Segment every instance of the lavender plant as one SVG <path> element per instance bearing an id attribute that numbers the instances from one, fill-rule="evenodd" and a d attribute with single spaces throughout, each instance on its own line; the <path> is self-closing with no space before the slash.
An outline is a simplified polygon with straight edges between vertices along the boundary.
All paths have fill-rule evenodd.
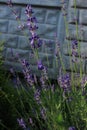
<path id="1" fill-rule="evenodd" d="M 20 57 L 18 57 L 18 61 L 19 61 L 23 68 L 23 72 L 25 80 L 28 83 L 24 84 L 29 86 L 27 88 L 23 86 L 16 74 L 14 75 L 13 71 L 11 71 L 13 76 L 16 78 L 16 86 L 20 104 L 21 108 L 20 110 L 21 116 L 17 118 L 17 121 L 20 127 L 24 129 L 35 130 L 45 130 L 43 129 L 50 130 L 86 130 L 87 128 L 87 84 L 87 77 L 83 75 L 83 77 L 80 77 L 79 86 L 75 84 L 72 83 L 72 80 L 74 80 L 74 77 L 72 71 L 71 74 L 64 70 L 65 69 L 63 63 L 63 62 L 60 58 L 62 68 L 59 70 L 61 70 L 59 75 L 58 76 L 56 83 L 52 83 L 48 76 L 47 71 L 48 73 L 48 69 L 44 64 L 39 57 L 38 52 L 38 48 L 41 47 L 41 46 L 43 42 L 39 37 L 36 32 L 38 28 L 36 24 L 36 18 L 32 16 L 33 12 L 32 8 L 29 4 L 25 9 L 25 13 L 27 16 L 27 26 L 31 33 L 31 37 L 29 38 L 31 47 L 34 53 L 34 55 L 37 61 L 37 65 L 38 71 L 42 72 L 41 73 L 41 77 L 38 77 L 38 79 L 33 75 L 30 67 L 28 61 L 27 62 L 24 58 L 22 61 Z M 71 71 L 72 69 L 72 64 L 73 62 L 77 64 L 78 46 L 78 41 L 75 39 L 72 43 L 71 47 L 72 61 L 70 61 L 71 65 Z M 68 30 L 66 20 L 66 14 L 67 16 L 66 7 L 66 2 L 63 0 L 62 3 L 63 4 L 63 8 L 62 8 L 65 21 L 66 25 L 66 33 L 68 33 Z M 58 46 L 58 50 L 56 50 L 56 56 L 61 57 L 59 50 L 59 43 Z M 11 0 L 9 1 L 9 5 L 12 9 L 12 5 Z M 23 94 L 22 96 L 21 94 L 21 90 Z"/>

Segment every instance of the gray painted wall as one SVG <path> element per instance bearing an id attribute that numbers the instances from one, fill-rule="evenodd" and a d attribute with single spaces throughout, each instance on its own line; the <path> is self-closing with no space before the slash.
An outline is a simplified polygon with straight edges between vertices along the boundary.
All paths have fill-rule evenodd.
<path id="1" fill-rule="evenodd" d="M 82 56 L 81 60 L 82 62 L 82 71 L 86 73 L 87 73 L 87 60 L 86 62 L 87 54 L 87 0 L 76 0 L 76 7 L 75 4 L 75 0 L 69 0 L 68 17 L 68 23 L 69 35 L 66 35 L 67 39 L 66 37 L 65 42 L 66 48 L 65 46 L 63 53 L 64 51 L 65 56 L 66 66 L 67 70 L 70 70 L 70 67 L 68 63 L 67 65 L 69 59 L 73 57 L 68 56 L 69 53 L 68 48 L 68 44 L 71 44 L 69 43 L 71 38 L 71 42 L 72 40 L 77 38 L 79 40 L 80 48 L 80 53 Z M 80 60 L 78 56 L 78 73 L 80 69 Z M 73 71 L 74 69 L 75 64 L 73 62 L 72 67 L 73 65 Z M 76 22 L 77 20 L 77 25 L 79 26 L 76 26 Z"/>
<path id="2" fill-rule="evenodd" d="M 54 78 L 58 71 L 55 67 L 56 62 L 54 54 L 56 48 L 54 36 L 56 32 L 57 34 L 58 39 L 61 44 L 61 48 L 62 52 L 65 62 L 65 66 L 67 70 L 70 70 L 69 59 L 72 57 L 68 56 L 68 51 L 67 46 L 70 40 L 76 38 L 76 30 L 75 19 L 77 19 L 78 27 L 78 36 L 81 43 L 81 51 L 82 55 L 84 52 L 85 56 L 85 61 L 83 58 L 83 66 L 82 70 L 87 72 L 86 66 L 87 48 L 87 22 L 87 0 L 76 0 L 76 9 L 74 10 L 75 6 L 74 5 L 74 0 L 69 0 L 68 9 L 68 19 L 69 35 L 66 35 L 66 40 L 65 37 L 65 29 L 64 20 L 61 9 L 61 0 L 36 0 L 13 0 L 13 4 L 15 9 L 18 10 L 21 23 L 25 23 L 26 21 L 26 17 L 24 13 L 26 5 L 31 4 L 33 8 L 34 12 L 34 16 L 36 16 L 37 20 L 37 24 L 39 28 L 38 31 L 39 36 L 44 40 L 45 40 L 45 45 L 43 44 L 41 48 L 39 50 L 39 56 L 41 57 L 42 61 L 45 65 L 48 65 L 47 58 L 48 56 L 49 62 L 49 75 Z M 13 60 L 13 56 L 11 55 L 11 51 L 12 49 L 14 54 L 19 53 L 20 57 L 26 59 L 30 62 L 32 70 L 38 74 L 38 72 L 35 59 L 34 60 L 33 55 L 31 58 L 32 52 L 30 45 L 29 47 L 29 43 L 28 39 L 30 34 L 27 28 L 26 28 L 22 31 L 18 29 L 19 23 L 15 20 L 15 16 L 12 14 L 11 10 L 6 4 L 7 0 L 0 0 L 0 41 L 4 41 L 5 43 L 4 53 L 5 63 L 6 67 L 9 68 L 13 65 L 15 67 L 17 71 L 21 71 L 21 67 L 19 63 L 15 60 Z M 74 62 L 73 64 L 73 70 L 74 68 Z M 80 63 L 78 62 L 78 66 L 79 64 Z M 78 67 L 78 69 L 79 71 L 79 67 Z"/>
<path id="3" fill-rule="evenodd" d="M 49 72 L 51 77 L 53 77 L 58 73 L 55 68 L 55 64 L 56 64 L 55 60 L 55 56 L 53 55 L 55 52 L 55 33 L 57 33 L 57 36 L 61 44 L 62 43 L 64 42 L 64 22 L 61 10 L 61 5 L 60 1 L 56 0 L 52 1 L 53 0 L 37 0 L 39 1 L 33 0 L 14 0 L 12 1 L 15 9 L 16 10 L 19 12 L 19 16 L 21 23 L 25 23 L 26 21 L 26 15 L 24 14 L 26 5 L 29 4 L 31 4 L 34 12 L 34 16 L 36 16 L 37 20 L 37 24 L 39 28 L 37 32 L 38 34 L 45 42 L 39 50 L 39 55 L 45 65 L 48 66 L 48 64 L 47 57 L 49 61 Z M 0 40 L 3 41 L 4 39 L 5 43 L 4 55 L 6 67 L 9 68 L 12 66 L 16 67 L 17 72 L 18 71 L 21 71 L 21 67 L 19 63 L 15 60 L 13 60 L 13 56 L 11 54 L 11 50 L 13 51 L 13 55 L 14 54 L 18 53 L 21 58 L 24 58 L 28 60 L 31 65 L 32 71 L 38 73 L 37 67 L 36 65 L 36 61 L 33 56 L 32 58 L 31 56 L 32 52 L 31 48 L 29 44 L 29 36 L 30 34 L 27 28 L 26 28 L 22 31 L 18 29 L 19 23 L 19 22 L 15 20 L 15 16 L 12 14 L 11 10 L 6 4 L 6 0 L 0 0 L 0 32 L 1 32 L 0 36 Z M 62 47 L 62 44 L 61 45 Z"/>

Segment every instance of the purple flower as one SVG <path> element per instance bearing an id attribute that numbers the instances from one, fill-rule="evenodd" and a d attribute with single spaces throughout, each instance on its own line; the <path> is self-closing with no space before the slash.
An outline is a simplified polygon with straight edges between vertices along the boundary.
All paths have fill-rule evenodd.
<path id="1" fill-rule="evenodd" d="M 18 13 L 14 8 L 12 11 L 16 18 L 17 21 L 19 18 Z"/>
<path id="2" fill-rule="evenodd" d="M 13 10 L 12 0 L 8 0 L 7 3 L 8 5 L 11 9 L 16 18 L 17 21 L 19 18 L 18 14 L 16 13 L 18 13 L 14 8 Z"/>
<path id="3" fill-rule="evenodd" d="M 72 126 L 71 127 L 70 126 L 68 130 L 76 130 L 76 128 Z"/>
<path id="4" fill-rule="evenodd" d="M 30 31 L 34 31 L 38 29 L 39 28 L 35 25 L 31 26 L 33 25 L 30 25 L 29 28 Z"/>
<path id="5" fill-rule="evenodd" d="M 44 43 L 43 42 L 39 37 L 38 41 L 37 48 L 42 47 L 40 46 Z"/>
<path id="6" fill-rule="evenodd" d="M 31 46 L 34 48 L 39 48 L 42 44 L 43 43 L 41 39 L 40 40 L 39 36 L 34 33 L 31 38 L 29 38 Z"/>
<path id="7" fill-rule="evenodd" d="M 20 80 L 17 74 L 16 74 L 14 69 L 12 68 L 10 68 L 10 71 L 12 75 L 12 80 L 15 86 L 18 86 L 20 84 Z"/>
<path id="8" fill-rule="evenodd" d="M 46 90 L 47 89 L 46 80 L 43 75 L 42 75 L 40 79 L 42 89 Z"/>
<path id="9" fill-rule="evenodd" d="M 48 86 L 47 82 L 48 80 L 47 69 L 44 65 L 44 69 L 43 67 L 42 72 L 40 80 L 42 89 L 47 90 Z"/>
<path id="10" fill-rule="evenodd" d="M 34 42 L 38 40 L 39 39 L 38 35 L 34 34 L 34 36 L 33 34 L 31 38 L 28 39 L 31 41 L 33 40 Z"/>
<path id="11" fill-rule="evenodd" d="M 29 118 L 29 123 L 32 124 L 33 124 L 33 122 L 32 118 Z"/>
<path id="12" fill-rule="evenodd" d="M 21 119 L 18 118 L 17 120 L 19 124 L 19 126 L 20 126 L 25 129 L 26 127 L 25 123 L 22 117 Z"/>
<path id="13" fill-rule="evenodd" d="M 21 61 L 22 66 L 27 67 L 29 67 L 29 64 L 27 60 L 24 59 L 22 60 Z"/>
<path id="14" fill-rule="evenodd" d="M 13 68 L 10 68 L 10 70 L 11 74 L 15 75 L 15 72 Z"/>
<path id="15" fill-rule="evenodd" d="M 29 61 L 27 61 L 24 59 L 20 60 L 19 58 L 19 60 L 23 68 L 23 72 L 24 76 L 27 81 L 27 83 L 31 86 L 35 85 L 34 84 L 34 78 L 32 74 L 31 73 L 30 66 L 28 62 Z"/>
<path id="16" fill-rule="evenodd" d="M 25 24 L 22 24 L 18 26 L 18 29 L 23 30 L 25 26 Z"/>
<path id="17" fill-rule="evenodd" d="M 39 70 L 43 70 L 44 68 L 43 64 L 42 63 L 40 59 L 38 62 L 38 68 Z"/>
<path id="18" fill-rule="evenodd" d="M 61 5 L 62 3 L 62 8 L 63 16 L 66 16 L 67 14 L 67 4 L 65 0 L 62 0 Z"/>
<path id="19" fill-rule="evenodd" d="M 63 75 L 58 78 L 58 82 L 60 86 L 64 91 L 66 94 L 66 92 L 70 92 L 71 90 L 70 77 L 70 75 L 69 74 L 65 74 Z"/>
<path id="20" fill-rule="evenodd" d="M 34 94 L 34 97 L 37 103 L 40 104 L 41 103 L 40 96 L 40 91 L 41 90 L 37 89 Z"/>
<path id="21" fill-rule="evenodd" d="M 46 117 L 46 109 L 44 108 L 41 109 L 41 113 L 42 119 L 44 119 L 45 121 Z"/>
<path id="22" fill-rule="evenodd" d="M 44 80 L 48 80 L 47 69 L 47 67 L 45 65 L 43 70 L 42 70 L 44 78 L 46 79 Z"/>
<path id="23" fill-rule="evenodd" d="M 8 0 L 7 3 L 9 7 L 12 7 L 12 0 Z"/>
<path id="24" fill-rule="evenodd" d="M 78 54 L 78 41 L 77 40 L 73 40 L 71 46 L 72 44 L 72 62 L 75 62 L 73 63 L 77 62 L 77 58 L 76 58 Z"/>
<path id="25" fill-rule="evenodd" d="M 28 23 L 36 23 L 36 21 L 37 21 L 35 17 L 30 17 L 27 19 Z M 26 25 L 30 25 L 32 24 L 28 24 Z"/>
<path id="26" fill-rule="evenodd" d="M 28 121 L 30 124 L 31 125 L 33 126 L 34 124 L 32 118 L 29 118 Z"/>
<path id="27" fill-rule="evenodd" d="M 73 49 L 75 46 L 75 48 L 78 47 L 78 41 L 77 40 L 73 40 L 72 45 Z"/>
<path id="28" fill-rule="evenodd" d="M 32 8 L 29 4 L 26 8 L 25 12 L 28 18 L 27 19 L 27 25 L 29 29 L 29 30 L 31 33 L 31 38 L 29 38 L 31 46 L 31 47 L 35 49 L 35 48 L 39 48 L 42 44 L 42 41 L 36 33 L 36 31 L 38 28 L 36 24 L 37 20 L 36 22 L 36 17 L 32 16 L 33 10 L 32 12 Z"/>
<path id="29" fill-rule="evenodd" d="M 21 60 L 18 54 L 17 53 L 16 57 L 21 64 L 23 68 L 23 73 L 26 80 L 29 85 L 32 86 L 34 85 L 34 77 L 31 73 L 30 66 L 27 60 L 23 59 Z"/>
<path id="30" fill-rule="evenodd" d="M 26 17 L 30 17 L 32 14 L 33 13 L 31 5 L 27 5 L 26 9 L 25 10 L 25 14 L 28 16 Z"/>
<path id="31" fill-rule="evenodd" d="M 30 70 L 25 69 L 27 70 L 23 70 L 23 73 L 27 82 L 30 86 L 33 86 L 34 84 L 34 80 L 33 75 L 28 71 Z"/>

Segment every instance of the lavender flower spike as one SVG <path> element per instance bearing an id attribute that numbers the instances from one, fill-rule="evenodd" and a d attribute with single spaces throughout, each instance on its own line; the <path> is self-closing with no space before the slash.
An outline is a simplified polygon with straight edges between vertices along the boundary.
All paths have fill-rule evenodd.
<path id="1" fill-rule="evenodd" d="M 19 117 L 17 120 L 19 124 L 19 126 L 21 126 L 24 130 L 26 127 L 25 123 L 23 119 L 24 118 L 19 119 Z"/>
<path id="2" fill-rule="evenodd" d="M 42 41 L 37 34 L 36 31 L 38 28 L 36 24 L 36 19 L 33 15 L 32 17 L 32 13 L 33 13 L 31 5 L 27 5 L 26 10 L 25 8 L 25 13 L 27 17 L 27 26 L 31 34 L 31 38 L 29 38 L 31 46 L 31 47 L 35 49 L 35 48 L 39 48 L 42 44 L 43 42 Z"/>
<path id="3" fill-rule="evenodd" d="M 39 104 L 41 103 L 40 96 L 40 90 L 37 89 L 34 94 L 34 97 L 38 105 Z"/>
<path id="4" fill-rule="evenodd" d="M 7 3 L 9 7 L 12 7 L 12 0 L 8 0 Z"/>
<path id="5" fill-rule="evenodd" d="M 47 109 L 43 108 L 41 110 L 41 115 L 44 120 L 46 119 L 46 110 Z"/>
<path id="6" fill-rule="evenodd" d="M 76 128 L 72 126 L 71 127 L 70 126 L 68 130 L 76 130 Z"/>
<path id="7" fill-rule="evenodd" d="M 28 120 L 31 126 L 32 125 L 33 126 L 34 125 L 33 120 L 30 116 L 30 118 Z"/>
<path id="8" fill-rule="evenodd" d="M 71 90 L 70 77 L 70 75 L 69 74 L 65 74 L 63 75 L 58 78 L 58 82 L 61 88 L 63 89 L 64 93 L 72 91 Z"/>
<path id="9" fill-rule="evenodd" d="M 72 43 L 72 62 L 75 62 L 73 63 L 77 62 L 77 58 L 76 57 L 78 54 L 78 41 L 77 40 L 73 40 Z"/>
<path id="10" fill-rule="evenodd" d="M 30 66 L 28 62 L 24 59 L 22 60 L 20 60 L 20 62 L 23 68 L 23 72 L 24 76 L 27 81 L 27 83 L 31 86 L 35 85 L 34 84 L 34 79 L 32 74 L 31 73 Z"/>
<path id="11" fill-rule="evenodd" d="M 26 17 L 30 17 L 32 14 L 33 13 L 31 5 L 27 5 L 25 12 L 25 14 L 28 16 Z"/>
<path id="12" fill-rule="evenodd" d="M 43 64 L 42 63 L 40 59 L 38 62 L 38 68 L 39 70 L 43 70 L 44 68 Z"/>

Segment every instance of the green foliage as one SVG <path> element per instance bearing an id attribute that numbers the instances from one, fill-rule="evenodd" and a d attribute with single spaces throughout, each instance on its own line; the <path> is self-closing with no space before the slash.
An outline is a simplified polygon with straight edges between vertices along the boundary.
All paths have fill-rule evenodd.
<path id="1" fill-rule="evenodd" d="M 85 95 L 82 95 L 81 87 L 79 90 L 75 91 L 73 91 L 71 95 L 72 99 L 71 101 L 67 101 L 66 99 L 62 105 L 62 110 L 63 118 L 69 127 L 70 126 L 74 126 L 78 129 L 76 130 L 86 130 L 87 128 L 87 102 L 85 98 Z"/>
<path id="2" fill-rule="evenodd" d="M 16 109 L 15 110 L 15 106 L 17 103 L 18 99 L 17 95 L 18 96 L 16 92 L 15 87 L 14 89 L 11 83 L 8 82 L 10 82 L 9 80 L 5 82 L 5 79 L 4 82 L 1 87 L 0 90 L 0 116 L 1 124 L 0 122 L 1 127 L 0 128 L 3 128 L 0 130 L 5 130 L 3 129 L 8 130 L 12 130 L 14 128 L 16 130 L 20 130 L 20 129 L 17 123 L 17 118 L 19 114 L 18 113 Z M 5 76 L 4 78 L 6 78 Z M 4 128 L 3 126 L 4 124 Z"/>
<path id="3" fill-rule="evenodd" d="M 39 110 L 39 108 L 34 98 L 33 99 L 34 95 L 34 94 L 33 90 L 28 88 L 26 90 L 21 84 L 20 86 L 16 86 L 16 89 L 15 86 L 11 80 L 9 79 L 12 77 L 8 78 L 8 80 L 4 81 L 4 82 L 0 88 L 0 126 L 1 130 L 10 130 L 14 129 L 15 130 L 21 130 L 22 128 L 18 125 L 17 120 L 18 118 L 22 118 L 23 117 L 28 125 L 27 126 L 29 125 L 28 119 L 31 118 L 32 118 L 35 125 L 34 126 L 35 129 L 38 130 L 39 126 L 40 128 L 39 120 L 40 122 L 40 123 L 44 121 L 40 119 L 39 118 L 39 114 L 38 116 Z M 36 113 L 36 117 L 34 116 L 34 112 Z M 5 76 L 4 78 L 6 79 L 6 75 L 3 76 Z M 33 130 L 31 126 L 30 125 L 31 129 L 32 130 Z"/>

